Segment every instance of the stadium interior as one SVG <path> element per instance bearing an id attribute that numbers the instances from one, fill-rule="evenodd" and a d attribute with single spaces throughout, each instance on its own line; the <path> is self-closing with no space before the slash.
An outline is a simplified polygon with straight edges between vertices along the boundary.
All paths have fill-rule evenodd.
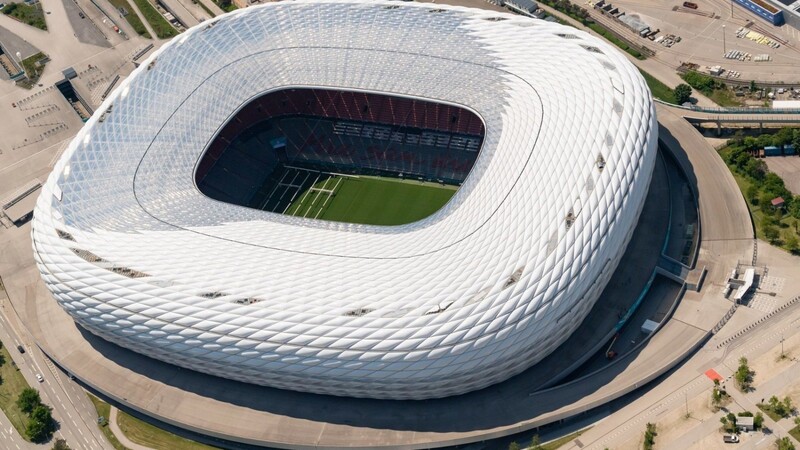
<path id="1" fill-rule="evenodd" d="M 267 93 L 248 103 L 226 123 L 198 162 L 194 179 L 201 192 L 215 200 L 285 214 L 306 193 L 312 190 L 334 194 L 337 184 L 331 179 L 343 176 L 367 176 L 433 182 L 440 185 L 459 186 L 467 177 L 480 151 L 484 134 L 484 123 L 475 113 L 457 106 L 416 99 L 370 93 L 326 89 L 294 88 Z M 310 217 L 320 218 L 318 211 Z"/>

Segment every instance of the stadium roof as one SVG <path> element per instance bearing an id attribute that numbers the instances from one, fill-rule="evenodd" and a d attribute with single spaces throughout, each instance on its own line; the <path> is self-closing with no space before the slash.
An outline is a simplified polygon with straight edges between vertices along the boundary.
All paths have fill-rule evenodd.
<path id="1" fill-rule="evenodd" d="M 616 267 L 641 211 L 654 164 L 657 128 L 649 91 L 637 70 L 614 47 L 573 28 L 501 13 L 433 4 L 337 0 L 280 2 L 238 10 L 195 26 L 159 49 L 112 93 L 71 143 L 45 185 L 33 219 L 34 252 L 40 272 L 56 300 L 86 329 L 124 347 L 177 365 L 228 378 L 282 388 L 349 396 L 387 398 L 428 398 L 458 394 L 504 380 L 547 356 L 572 333 L 589 311 Z M 249 100 L 269 91 L 296 85 L 388 93 L 459 105 L 477 112 L 486 125 L 483 148 L 469 177 L 447 206 L 419 222 L 393 227 L 326 222 L 274 214 L 215 201 L 201 194 L 192 181 L 197 161 L 222 125 Z"/>

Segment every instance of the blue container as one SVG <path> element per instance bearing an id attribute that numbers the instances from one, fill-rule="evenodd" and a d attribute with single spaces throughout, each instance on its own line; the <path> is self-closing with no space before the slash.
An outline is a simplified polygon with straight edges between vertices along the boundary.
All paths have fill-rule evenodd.
<path id="1" fill-rule="evenodd" d="M 784 24 L 783 11 L 772 5 L 767 5 L 777 12 L 771 12 L 766 8 L 751 0 L 732 0 L 737 4 L 745 8 L 774 25 L 778 26 Z M 760 3 L 766 4 L 766 0 L 761 0 Z"/>
<path id="2" fill-rule="evenodd" d="M 768 146 L 764 148 L 764 155 L 767 156 L 778 156 L 782 155 L 782 152 L 780 148 L 775 146 Z"/>

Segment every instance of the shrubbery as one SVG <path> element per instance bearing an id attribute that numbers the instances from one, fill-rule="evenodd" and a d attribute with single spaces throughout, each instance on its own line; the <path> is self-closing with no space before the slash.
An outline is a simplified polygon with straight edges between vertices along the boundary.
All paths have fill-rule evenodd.
<path id="1" fill-rule="evenodd" d="M 50 407 L 41 403 L 41 399 L 38 391 L 32 388 L 26 388 L 20 394 L 17 400 L 17 406 L 28 415 L 28 422 L 26 428 L 26 433 L 29 439 L 34 442 L 42 442 L 48 440 L 52 435 L 55 430 L 55 423 L 52 417 Z"/>

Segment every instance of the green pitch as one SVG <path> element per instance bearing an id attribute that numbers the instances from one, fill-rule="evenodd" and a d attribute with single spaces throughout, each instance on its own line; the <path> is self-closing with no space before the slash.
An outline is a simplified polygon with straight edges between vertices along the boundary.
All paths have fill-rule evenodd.
<path id="1" fill-rule="evenodd" d="M 435 212 L 447 203 L 457 190 L 457 186 L 444 186 L 433 183 L 425 183 L 387 178 L 334 176 L 318 183 L 304 193 L 287 209 L 286 214 L 332 221 L 377 225 L 399 225 L 413 222 L 424 218 Z"/>

